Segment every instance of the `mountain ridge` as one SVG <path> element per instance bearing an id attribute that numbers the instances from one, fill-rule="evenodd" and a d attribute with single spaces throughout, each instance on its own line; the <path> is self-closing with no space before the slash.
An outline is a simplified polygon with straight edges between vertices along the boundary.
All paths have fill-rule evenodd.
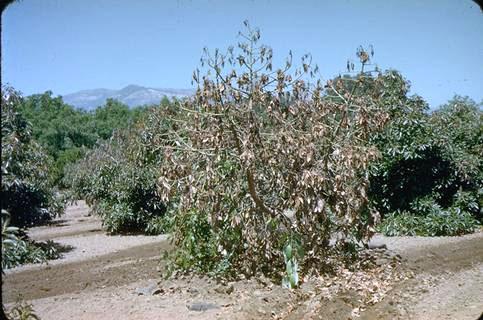
<path id="1" fill-rule="evenodd" d="M 109 98 L 118 100 L 130 107 L 153 104 L 158 104 L 164 96 L 171 98 L 175 97 L 179 99 L 188 97 L 194 94 L 195 90 L 193 89 L 156 88 L 140 86 L 140 85 L 131 84 L 118 90 L 102 88 L 88 89 L 82 90 L 72 93 L 63 96 L 64 102 L 78 108 L 89 110 L 95 109 L 99 106 L 104 105 Z"/>

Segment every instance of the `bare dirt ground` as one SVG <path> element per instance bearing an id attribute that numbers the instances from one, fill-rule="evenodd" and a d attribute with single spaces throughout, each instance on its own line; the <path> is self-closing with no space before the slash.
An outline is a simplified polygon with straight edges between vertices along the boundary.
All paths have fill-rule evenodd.
<path id="1" fill-rule="evenodd" d="M 374 267 L 369 273 L 344 271 L 336 278 L 327 276 L 309 280 L 296 290 L 288 290 L 263 278 L 228 283 L 206 278 L 189 277 L 163 281 L 161 274 L 165 267 L 160 255 L 171 247 L 165 236 L 111 236 L 104 234 L 99 219 L 88 215 L 88 208 L 82 200 L 77 205 L 69 207 L 65 215 L 50 225 L 31 229 L 28 233 L 36 240 L 50 239 L 63 245 L 74 247 L 61 258 L 46 265 L 28 265 L 9 270 L 3 275 L 2 300 L 9 307 L 19 296 L 33 304 L 34 311 L 43 319 L 276 319 L 478 319 L 483 310 L 483 232 L 461 237 L 430 238 L 408 237 L 386 238 L 378 235 L 373 242 L 386 244 L 388 250 L 376 249 L 370 255 L 375 257 Z"/>

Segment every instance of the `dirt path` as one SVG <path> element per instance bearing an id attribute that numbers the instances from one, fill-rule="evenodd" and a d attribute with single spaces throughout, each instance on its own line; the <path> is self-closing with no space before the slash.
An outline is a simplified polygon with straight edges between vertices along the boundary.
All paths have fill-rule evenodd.
<path id="1" fill-rule="evenodd" d="M 109 236 L 102 231 L 101 222 L 97 217 L 89 215 L 87 206 L 83 201 L 79 201 L 77 205 L 70 206 L 62 218 L 56 220 L 48 226 L 33 228 L 29 231 L 29 235 L 36 240 L 52 240 L 62 245 L 73 249 L 64 254 L 64 258 L 41 265 L 27 265 L 6 271 L 2 293 L 3 302 L 12 302 L 20 295 L 27 300 L 31 300 L 64 294 L 85 292 L 107 287 L 113 287 L 131 283 L 149 277 L 159 277 L 161 253 L 170 247 L 166 236 Z"/>
<path id="2" fill-rule="evenodd" d="M 360 297 L 356 291 L 340 291 L 330 299 L 320 293 L 334 288 L 329 285 L 321 290 L 309 282 L 297 291 L 286 290 L 263 279 L 246 280 L 232 283 L 217 282 L 207 278 L 183 278 L 175 280 L 162 280 L 161 273 L 165 267 L 159 256 L 171 247 L 165 236 L 108 236 L 102 230 L 100 221 L 95 217 L 88 215 L 88 208 L 82 201 L 75 206 L 69 207 L 65 216 L 51 225 L 32 229 L 29 233 L 34 239 L 43 240 L 50 239 L 74 249 L 66 253 L 64 258 L 45 265 L 27 265 L 7 271 L 3 278 L 2 297 L 4 303 L 11 304 L 20 295 L 32 304 L 37 314 L 43 319 L 225 319 L 462 319 L 477 319 L 483 309 L 483 232 L 461 237 L 432 238 L 402 237 L 387 238 L 378 236 L 375 241 L 385 243 L 391 256 L 398 254 L 402 257 L 402 263 L 395 266 L 403 272 L 412 272 L 414 276 L 394 284 L 381 301 L 359 312 L 354 313 L 360 303 Z M 380 270 L 389 270 L 393 266 L 382 264 Z"/>
<path id="3" fill-rule="evenodd" d="M 415 277 L 396 287 L 385 300 L 363 313 L 363 319 L 387 319 L 391 318 L 396 319 L 477 319 L 483 312 L 483 234 L 482 232 L 462 237 L 432 238 L 403 237 L 386 239 L 389 249 L 397 251 L 407 259 L 405 266 L 415 272 Z"/>

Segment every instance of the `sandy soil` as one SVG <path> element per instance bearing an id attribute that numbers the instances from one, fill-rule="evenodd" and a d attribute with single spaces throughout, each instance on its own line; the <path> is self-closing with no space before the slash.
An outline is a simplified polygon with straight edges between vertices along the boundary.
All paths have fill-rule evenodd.
<path id="1" fill-rule="evenodd" d="M 163 252 L 171 248 L 166 236 L 111 236 L 104 234 L 99 219 L 89 215 L 87 206 L 82 201 L 68 208 L 66 215 L 49 226 L 30 229 L 29 234 L 36 240 L 51 239 L 63 245 L 73 247 L 62 259 L 53 261 L 46 265 L 27 265 L 7 271 L 3 277 L 2 300 L 9 307 L 19 296 L 32 304 L 37 314 L 43 319 L 289 319 L 477 319 L 483 311 L 483 232 L 461 237 L 428 238 L 410 237 L 387 238 L 376 235 L 374 242 L 387 244 L 387 250 L 377 249 L 371 254 L 377 258 L 374 271 L 367 273 L 343 271 L 347 277 L 310 279 L 299 290 L 287 290 L 262 278 L 228 283 L 206 278 L 190 277 L 164 281 L 161 276 L 165 263 L 159 258 Z"/>
<path id="2" fill-rule="evenodd" d="M 388 248 L 398 252 L 407 259 L 404 264 L 405 268 L 413 270 L 415 277 L 395 287 L 390 293 L 385 300 L 366 311 L 361 318 L 368 319 L 388 318 L 397 319 L 477 319 L 483 314 L 483 232 L 461 237 L 436 237 L 432 238 L 400 237 L 386 239 Z"/>

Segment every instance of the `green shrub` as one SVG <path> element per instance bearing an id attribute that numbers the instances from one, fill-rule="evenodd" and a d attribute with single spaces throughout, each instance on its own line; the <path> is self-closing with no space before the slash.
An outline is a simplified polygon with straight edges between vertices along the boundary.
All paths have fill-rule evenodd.
<path id="1" fill-rule="evenodd" d="M 378 225 L 378 230 L 382 233 L 387 236 L 412 236 L 421 235 L 422 233 L 421 227 L 422 223 L 422 217 L 410 214 L 407 212 L 394 212 L 387 215 L 384 219 L 382 223 Z"/>
<path id="2" fill-rule="evenodd" d="M 483 223 L 483 188 L 481 188 L 475 192 L 465 192 L 460 190 L 456 193 L 455 198 L 453 203 L 453 207 L 458 208 L 462 210 L 470 213 L 480 221 L 480 223 Z"/>
<path id="3" fill-rule="evenodd" d="M 180 249 L 176 251 L 172 257 L 171 271 L 178 269 L 204 272 L 208 272 L 214 270 L 216 266 L 217 259 L 222 253 L 217 250 L 216 242 L 214 241 L 215 235 L 211 228 L 206 215 L 194 211 L 190 213 L 182 216 L 178 215 L 174 217 L 174 222 L 173 229 L 180 230 L 189 236 L 184 238 L 179 247 Z"/>
<path id="4" fill-rule="evenodd" d="M 52 164 L 51 159 L 45 154 L 43 150 L 32 138 L 30 125 L 17 110 L 22 102 L 20 94 L 9 87 L 2 87 L 2 104 L 1 115 L 2 121 L 1 125 L 2 131 L 2 187 L 1 194 L 2 198 L 1 207 L 10 213 L 12 224 L 18 227 L 30 226 L 50 219 L 63 213 L 64 205 L 54 192 L 50 171 Z"/>
<path id="5" fill-rule="evenodd" d="M 416 215 L 406 212 L 395 212 L 387 215 L 383 222 L 378 227 L 380 232 L 387 236 L 456 236 L 474 232 L 479 225 L 477 220 L 468 212 L 462 211 L 458 208 L 451 208 L 447 210 L 440 210 L 437 212 L 433 212 L 425 216 Z"/>
<path id="6" fill-rule="evenodd" d="M 168 210 L 167 211 L 164 215 L 155 217 L 149 220 L 144 230 L 146 234 L 153 235 L 155 235 L 165 233 L 172 229 L 173 221 L 173 215 L 170 214 Z"/>
<path id="7" fill-rule="evenodd" d="M 435 199 L 437 197 L 429 195 L 423 198 L 417 199 L 411 203 L 409 211 L 397 211 L 387 215 L 379 227 L 379 231 L 388 236 L 400 236 L 405 235 L 416 236 L 455 236 L 470 233 L 475 231 L 480 223 L 474 218 L 473 212 L 466 210 L 469 208 L 474 208 L 476 204 L 472 200 L 471 194 L 459 192 L 455 195 L 455 199 L 452 206 L 444 209 L 439 205 Z"/>
<path id="8" fill-rule="evenodd" d="M 167 209 L 158 194 L 157 176 L 160 153 L 154 148 L 155 144 L 150 140 L 153 136 L 153 131 L 162 130 L 163 119 L 159 118 L 156 110 L 152 110 L 138 123 L 133 127 L 122 130 L 116 131 L 111 139 L 102 143 L 96 148 L 88 152 L 84 158 L 76 164 L 68 167 L 65 179 L 69 181 L 72 189 L 72 197 L 86 199 L 87 203 L 92 205 L 92 210 L 102 218 L 103 224 L 110 233 L 133 233 L 141 232 L 149 234 L 158 234 L 166 231 L 169 223 L 162 221 Z"/>
<path id="9" fill-rule="evenodd" d="M 450 208 L 438 214 L 431 214 L 427 216 L 423 222 L 425 231 L 427 236 L 452 236 L 461 235 L 474 232 L 478 225 L 478 223 L 470 212 L 462 211 L 458 208 Z"/>
<path id="10" fill-rule="evenodd" d="M 33 241 L 27 238 L 22 230 L 16 227 L 10 226 L 10 216 L 6 211 L 2 210 L 2 270 L 11 268 L 20 265 L 28 263 L 42 263 L 52 259 L 56 259 L 61 257 L 61 253 L 58 249 L 58 245 L 51 241 L 43 242 L 39 242 Z"/>

